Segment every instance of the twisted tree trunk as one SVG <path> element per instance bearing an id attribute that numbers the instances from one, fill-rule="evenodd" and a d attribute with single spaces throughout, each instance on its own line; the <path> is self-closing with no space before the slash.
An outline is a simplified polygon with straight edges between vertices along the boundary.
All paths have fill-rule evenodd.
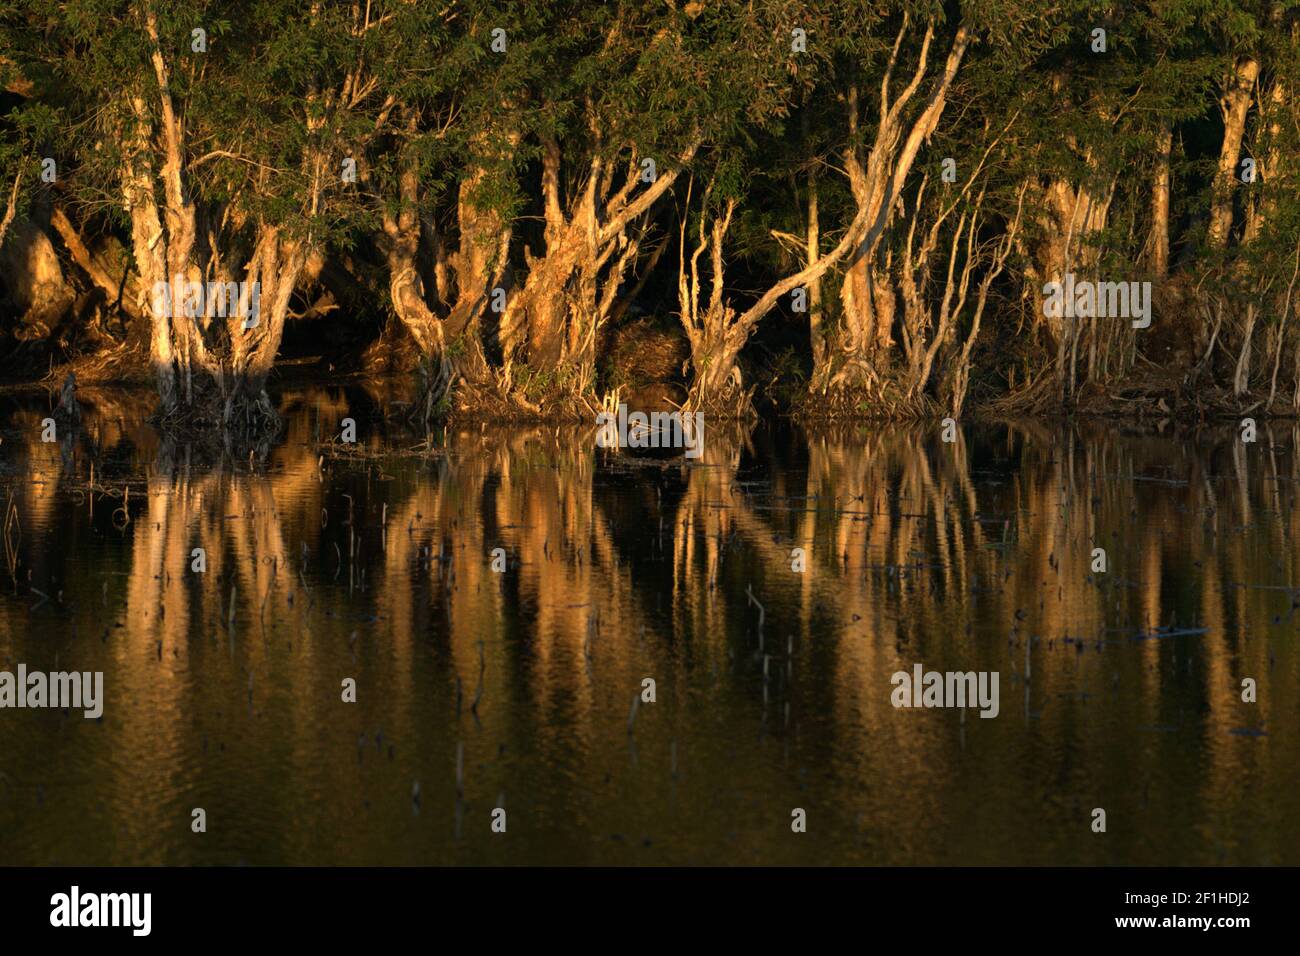
<path id="1" fill-rule="evenodd" d="M 573 200 L 566 209 L 560 197 L 560 148 L 554 139 L 544 143 L 542 184 L 545 215 L 544 250 L 540 256 L 526 250 L 528 272 L 523 285 L 508 305 L 503 323 L 508 354 L 525 344 L 527 363 L 534 371 L 554 375 L 568 373 L 570 390 L 586 391 L 594 376 L 594 345 L 597 332 L 619 306 L 617 292 L 625 273 L 638 254 L 646 227 L 636 225 L 671 186 L 696 154 L 700 140 L 693 141 L 676 159 L 675 168 L 658 172 L 653 182 L 637 194 L 641 179 L 640 157 L 633 152 L 624 172 L 622 184 L 615 190 L 616 168 L 597 151 Z"/>

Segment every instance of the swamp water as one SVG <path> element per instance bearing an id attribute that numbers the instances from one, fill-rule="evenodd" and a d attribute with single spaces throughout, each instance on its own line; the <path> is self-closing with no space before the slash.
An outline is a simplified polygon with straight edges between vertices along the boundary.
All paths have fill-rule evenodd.
<path id="1" fill-rule="evenodd" d="M 0 503 L 5 509 L 0 585 L 0 670 L 103 672 L 102 717 L 71 709 L 0 709 L 0 864 L 791 864 L 1300 864 L 1300 526 L 1298 433 L 1276 425 L 1245 446 L 1231 428 L 1168 436 L 1107 426 L 978 425 L 945 444 L 936 425 L 809 432 L 775 421 L 738 435 L 711 423 L 700 459 L 599 449 L 592 429 L 474 427 L 440 436 L 432 451 L 372 420 L 375 400 L 356 390 L 318 387 L 284 394 L 285 435 L 263 456 L 203 460 L 148 426 L 149 396 L 91 393 L 79 433 L 41 442 L 46 403 L 28 396 L 0 398 Z M 990 720 L 975 710 L 892 706 L 893 674 L 924 670 L 999 673 L 1000 709 Z M 347 415 L 358 420 L 357 449 L 329 445 Z M 1242 679 L 1256 681 L 1257 702 L 1242 702 Z M 506 809 L 506 834 L 492 832 L 495 807 Z M 655 702 L 640 703 L 644 678 L 655 679 Z M 806 833 L 792 833 L 793 809 L 806 811 Z M 206 811 L 206 833 L 192 832 L 193 809 Z M 1094 808 L 1106 810 L 1106 833 L 1093 832 Z M 344 680 L 355 680 L 355 704 L 342 700 Z"/>

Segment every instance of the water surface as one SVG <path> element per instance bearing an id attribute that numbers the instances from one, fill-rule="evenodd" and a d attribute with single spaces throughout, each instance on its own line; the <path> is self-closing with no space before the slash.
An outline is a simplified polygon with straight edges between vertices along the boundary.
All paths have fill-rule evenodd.
<path id="1" fill-rule="evenodd" d="M 285 394 L 286 432 L 274 447 L 224 456 L 161 440 L 147 421 L 149 396 L 92 392 L 80 431 L 41 443 L 46 402 L 8 396 L 0 405 L 0 503 L 7 510 L 0 576 L 0 668 L 104 671 L 106 702 L 102 720 L 56 710 L 0 710 L 0 864 L 731 864 L 1300 864 L 1300 659 L 1296 432 L 1280 426 L 1244 446 L 1233 429 L 1170 435 L 1021 424 L 969 426 L 949 445 L 928 425 L 810 433 L 777 421 L 736 433 L 710 425 L 700 461 L 597 449 L 594 430 L 478 427 L 449 432 L 421 451 L 419 437 L 378 423 L 383 399 L 338 387 Z M 928 670 L 998 671 L 1001 713 L 892 707 L 890 676 L 919 662 Z M 329 444 L 345 416 L 358 420 L 359 449 Z M 655 679 L 657 701 L 632 707 L 645 678 Z M 491 812 L 504 806 L 508 832 L 492 833 Z M 806 811 L 807 833 L 791 832 L 792 809 Z M 1106 809 L 1107 832 L 1092 832 L 1093 808 Z M 1245 677 L 1257 681 L 1257 703 L 1241 701 Z M 191 832 L 196 807 L 207 811 L 207 833 Z M 192 572 L 193 549 L 205 549 L 206 573 Z M 1092 572 L 1096 547 L 1106 550 L 1107 572 Z M 347 678 L 356 681 L 356 703 L 341 700 Z"/>

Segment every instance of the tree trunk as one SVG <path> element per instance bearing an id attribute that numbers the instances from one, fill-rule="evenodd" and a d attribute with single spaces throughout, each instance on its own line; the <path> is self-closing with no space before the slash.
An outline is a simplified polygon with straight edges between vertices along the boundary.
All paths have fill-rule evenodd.
<path id="1" fill-rule="evenodd" d="M 1221 101 L 1224 123 L 1224 130 L 1214 187 L 1207 241 L 1212 249 L 1226 249 L 1233 222 L 1233 196 L 1247 116 L 1259 70 L 1259 63 L 1252 57 L 1244 56 L 1239 58 Z"/>
<path id="2" fill-rule="evenodd" d="M 123 121 L 129 128 L 123 132 L 126 145 L 123 175 L 123 199 L 131 221 L 132 246 L 137 269 L 141 277 L 141 301 L 136 305 L 148 315 L 150 323 L 150 356 L 164 416 L 171 415 L 178 407 L 175 363 L 170 320 L 162 304 L 153 293 L 158 288 L 170 288 L 162 224 L 153 190 L 153 171 L 150 159 L 150 126 L 147 109 L 141 96 L 131 96 L 130 113 Z"/>
<path id="3" fill-rule="evenodd" d="M 416 260 L 420 244 L 420 225 L 418 215 L 418 171 L 413 154 L 409 153 L 401 159 L 402 166 L 398 174 L 399 207 L 396 213 L 385 205 L 382 225 L 387 240 L 386 248 L 389 271 L 391 304 L 397 316 L 414 340 L 423 357 L 440 356 L 443 349 L 442 323 L 425 301 L 423 285 Z"/>
<path id="4" fill-rule="evenodd" d="M 60 324 L 75 300 L 75 295 L 65 278 L 57 253 L 47 234 L 37 223 L 30 220 L 18 220 L 10 230 L 5 244 L 0 249 L 0 269 L 11 305 L 19 318 L 19 328 L 14 332 L 17 338 L 25 341 L 44 340 Z"/>
<path id="5" fill-rule="evenodd" d="M 1150 240 L 1151 256 L 1150 263 L 1152 273 L 1158 281 L 1167 278 L 1169 262 L 1169 240 L 1170 190 L 1171 186 L 1170 165 L 1173 137 L 1172 125 L 1166 121 L 1157 138 L 1151 213 L 1152 217 Z"/>
<path id="6" fill-rule="evenodd" d="M 1283 78 L 1275 78 L 1266 97 L 1262 95 L 1259 105 L 1263 134 L 1257 157 L 1256 188 L 1252 190 L 1252 200 L 1247 207 L 1243 241 L 1251 242 L 1261 234 L 1266 222 L 1276 213 L 1278 184 L 1282 179 L 1283 150 L 1281 146 L 1283 131 L 1282 123 L 1287 101 L 1286 88 Z"/>
<path id="7" fill-rule="evenodd" d="M 909 125 L 902 114 L 924 79 L 934 34 L 933 23 L 927 25 L 917 66 L 910 81 L 894 103 L 889 101 L 889 79 L 909 23 L 906 16 L 898 34 L 881 91 L 880 115 L 875 140 L 864 166 L 858 158 L 856 139 L 859 112 L 856 86 L 849 90 L 850 146 L 844 158 L 858 212 L 865 211 L 868 224 L 847 267 L 841 293 L 843 316 L 835 348 L 828 350 L 828 360 L 814 373 L 814 387 L 858 385 L 872 376 L 876 353 L 891 344 L 896 298 L 886 265 L 877 261 L 877 251 L 893 217 L 895 204 L 923 142 L 934 132 L 945 107 L 946 97 L 972 37 L 964 24 L 957 29 L 943 69 L 936 78 L 925 104 Z M 839 370 L 832 367 L 841 359 Z"/>
<path id="8" fill-rule="evenodd" d="M 486 375 L 486 365 L 478 338 L 478 329 L 505 271 L 512 228 L 510 220 L 500 211 L 486 204 L 480 194 L 489 175 L 488 158 L 475 160 L 459 186 L 457 212 L 459 232 L 459 250 L 448 259 L 455 277 L 456 299 L 451 305 L 443 338 L 448 342 L 463 336 L 467 347 L 460 371 L 477 379 Z M 516 149 L 520 139 L 519 133 L 513 131 L 503 138 L 509 151 Z"/>
<path id="9" fill-rule="evenodd" d="M 265 384 L 279 351 L 291 299 L 308 256 L 309 247 L 303 239 L 285 237 L 279 228 L 262 224 L 254 256 L 248 267 L 248 281 L 260 283 L 261 306 L 257 322 L 246 329 L 244 314 L 250 311 L 244 301 L 234 315 L 226 319 L 227 333 L 232 344 L 230 366 L 236 387 L 243 386 L 246 395 L 263 400 Z"/>
<path id="10" fill-rule="evenodd" d="M 130 319 L 138 319 L 144 316 L 139 304 L 143 291 L 138 274 L 128 268 L 124 269 L 125 275 L 118 276 L 109 271 L 109 265 L 102 256 L 96 254 L 87 247 L 79 229 L 62 208 L 56 205 L 51 213 L 51 224 L 59 236 L 73 261 L 100 291 L 110 306 L 119 307 Z"/>
<path id="11" fill-rule="evenodd" d="M 1038 219 L 1044 238 L 1036 251 L 1033 278 L 1039 284 L 1034 293 L 1037 317 L 1047 329 L 1052 343 L 1059 347 L 1069 342 L 1076 330 L 1074 322 L 1063 315 L 1047 315 L 1043 305 L 1046 297 L 1042 287 L 1048 283 L 1065 283 L 1067 274 L 1074 273 L 1081 278 L 1091 273 L 1098 263 L 1101 251 L 1095 237 L 1106 228 L 1110 198 L 1096 194 L 1086 183 L 1077 187 L 1064 179 L 1055 179 L 1039 195 Z M 1089 165 L 1093 165 L 1091 157 L 1085 157 Z"/>
<path id="12" fill-rule="evenodd" d="M 822 281 L 819 277 L 808 284 L 808 300 L 810 339 L 814 368 L 825 362 L 826 343 L 823 328 L 822 291 Z M 815 264 L 820 257 L 820 236 L 818 170 L 815 165 L 809 172 L 806 239 L 806 263 Z"/>
<path id="13" fill-rule="evenodd" d="M 560 147 L 553 139 L 544 143 L 542 187 L 545 215 L 544 250 L 540 256 L 527 252 L 528 273 L 518 294 L 510 301 L 503 321 L 509 345 L 517 345 L 516 330 L 525 331 L 528 365 L 535 371 L 554 374 L 567 364 L 573 365 L 568 387 L 579 392 L 588 388 L 593 377 L 595 337 L 599 328 L 618 307 L 617 292 L 626 270 L 635 258 L 645 229 L 635 225 L 673 184 L 701 145 L 697 139 L 676 158 L 675 169 L 660 170 L 652 183 L 641 189 L 639 156 L 632 154 L 617 190 L 614 165 L 599 154 L 592 158 L 580 189 L 566 211 L 560 197 Z"/>
<path id="14" fill-rule="evenodd" d="M 868 226 L 870 207 L 861 207 L 835 249 L 770 287 L 748 310 L 739 315 L 725 303 L 723 242 L 737 203 L 729 199 L 723 215 L 707 223 L 708 193 L 701 210 L 698 243 L 687 264 L 685 222 L 681 226 L 678 286 L 679 316 L 691 347 L 692 383 L 686 407 L 692 410 L 710 409 L 714 413 L 742 415 L 750 411 L 750 393 L 744 389 L 737 363 L 740 352 L 761 319 L 790 291 L 817 281 L 856 248 Z M 710 299 L 705 305 L 700 302 L 703 281 L 698 261 L 706 250 L 710 253 Z"/>

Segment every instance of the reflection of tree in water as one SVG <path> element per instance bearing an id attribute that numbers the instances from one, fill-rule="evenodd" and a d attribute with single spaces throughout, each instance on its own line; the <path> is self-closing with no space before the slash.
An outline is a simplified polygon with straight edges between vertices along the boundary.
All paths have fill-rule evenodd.
<path id="1" fill-rule="evenodd" d="M 452 771 L 456 743 L 464 744 L 468 799 L 483 801 L 521 783 L 495 749 L 507 741 L 556 777 L 554 798 L 599 829 L 621 830 L 620 804 L 592 796 L 589 783 L 626 769 L 628 707 L 644 676 L 657 678 L 660 704 L 638 714 L 639 759 L 666 771 L 669 741 L 703 786 L 714 778 L 697 764 L 707 734 L 723 727 L 728 738 L 780 735 L 796 753 L 790 765 L 749 747 L 730 756 L 729 773 L 757 793 L 784 793 L 794 765 L 824 768 L 819 814 L 868 821 L 845 840 L 893 838 L 896 848 L 936 861 L 996 818 L 966 806 L 974 768 L 1005 813 L 1052 833 L 1079 809 L 1068 803 L 1031 804 L 1046 788 L 1108 795 L 1121 813 L 1168 805 L 1190 815 L 1179 824 L 1230 835 L 1260 806 L 1286 806 L 1296 754 L 1284 689 L 1300 684 L 1288 587 L 1297 580 L 1296 431 L 1277 428 L 1244 451 L 1234 431 L 1206 431 L 1194 445 L 1090 429 L 1056 432 L 1024 423 L 966 433 L 949 445 L 927 428 L 815 433 L 791 441 L 710 428 L 701 461 L 632 461 L 598 452 L 589 437 L 540 428 L 451 432 L 437 456 L 319 462 L 320 446 L 354 408 L 338 390 L 304 396 L 265 463 L 207 458 L 91 403 L 68 449 L 40 443 L 40 408 L 11 413 L 4 450 L 23 527 L 18 595 L 50 578 L 68 582 L 67 611 L 81 636 L 108 631 L 106 681 L 118 699 L 108 799 L 141 809 L 125 836 L 153 847 L 145 807 L 203 784 L 189 735 L 214 707 L 257 710 L 266 731 L 231 744 L 241 760 L 270 761 L 338 798 L 338 815 L 367 796 L 365 779 L 348 760 L 321 763 L 321 734 L 335 734 L 340 677 L 355 674 L 363 689 L 351 734 L 383 732 L 411 747 L 419 774 Z M 1001 718 L 895 712 L 889 676 L 918 662 L 930 668 L 1000 671 Z M 137 462 L 126 528 L 109 521 L 122 499 L 98 495 L 90 572 L 50 542 L 91 520 L 83 485 L 93 460 L 105 488 L 120 487 L 127 462 Z M 21 639 L 37 619 L 8 595 L 0 603 L 0 629 Z M 1259 703 L 1241 704 L 1241 677 L 1259 681 Z M 764 607 L 763 663 L 749 590 Z M 193 548 L 206 550 L 207 574 L 190 573 Z M 1107 573 L 1092 572 L 1092 548 L 1106 548 Z M 791 549 L 807 550 L 807 572 L 791 571 Z M 491 572 L 496 547 L 508 554 L 508 573 Z M 1159 637 L 1170 624 L 1197 633 Z M 1231 733 L 1263 727 L 1269 738 Z M 386 447 L 363 429 L 371 452 Z"/>
<path id="2" fill-rule="evenodd" d="M 609 521 L 593 504 L 594 443 L 577 436 L 565 439 L 546 429 L 532 428 L 507 433 L 470 431 L 448 434 L 446 453 L 427 474 L 401 481 L 400 499 L 389 505 L 379 616 L 391 622 L 393 642 L 404 659 L 426 630 L 445 635 L 450 680 L 459 678 L 464 712 L 478 700 L 477 717 L 484 722 L 534 728 L 540 744 L 548 745 L 558 727 L 566 728 L 566 747 L 579 747 L 611 710 L 624 712 L 642 675 L 654 672 L 635 636 L 647 625 L 628 565 L 620 562 Z M 508 573 L 492 572 L 492 552 L 499 547 L 505 551 Z M 598 702 L 593 687 L 623 686 L 627 691 Z"/>
<path id="3" fill-rule="evenodd" d="M 1269 545 L 1239 531 L 1257 519 L 1260 502 L 1275 502 L 1276 460 L 1246 462 L 1232 433 L 1221 435 L 1206 458 L 1189 453 L 1188 446 L 1104 433 L 1053 432 L 1017 423 L 1000 442 L 1003 462 L 992 476 L 986 452 L 978 470 L 962 440 L 949 446 L 911 431 L 847 442 L 810 438 L 809 501 L 816 500 L 816 516 L 804 515 L 804 537 L 816 541 L 819 559 L 809 569 L 836 580 L 822 595 L 844 626 L 834 687 L 848 692 L 837 712 L 868 739 L 894 738 L 888 767 L 870 767 L 895 779 L 921 764 L 953 765 L 959 738 L 945 732 L 929 739 L 933 724 L 899 722 L 878 686 L 894 670 L 942 660 L 1002 672 L 1003 713 L 1027 708 L 1039 733 L 1073 743 L 1079 760 L 1105 769 L 1106 785 L 1126 793 L 1157 753 L 1158 736 L 1086 735 L 1078 730 L 1107 709 L 1121 709 L 1120 724 L 1133 728 L 1178 725 L 1180 734 L 1208 733 L 1211 770 L 1203 785 L 1208 803 L 1236 793 L 1249 813 L 1243 784 L 1250 763 L 1272 751 L 1243 744 L 1230 731 L 1269 718 L 1270 706 L 1241 707 L 1240 676 L 1269 673 L 1269 641 L 1245 641 L 1244 622 L 1269 619 L 1269 590 L 1239 585 L 1294 579 L 1296 517 L 1290 503 L 1268 523 Z M 1170 625 L 1207 630 L 1165 638 L 1150 635 Z M 1093 573 L 1095 547 L 1105 548 L 1108 571 Z M 1203 697 L 1207 711 L 1197 715 L 1187 702 Z M 1027 699 L 1023 677 L 1026 666 L 1032 670 Z M 1183 701 L 1181 712 L 1169 712 L 1173 700 Z"/>
<path id="4" fill-rule="evenodd" d="M 718 580 L 726 550 L 739 534 L 747 533 L 752 547 L 772 537 L 769 531 L 758 524 L 737 481 L 737 472 L 748 437 L 742 432 L 714 426 L 707 435 L 700 458 L 688 467 L 686 487 L 672 520 L 674 628 L 680 634 L 691 634 L 697 638 L 696 654 L 716 665 L 725 658 L 728 623 L 744 617 L 747 600 L 742 585 L 740 595 Z"/>

